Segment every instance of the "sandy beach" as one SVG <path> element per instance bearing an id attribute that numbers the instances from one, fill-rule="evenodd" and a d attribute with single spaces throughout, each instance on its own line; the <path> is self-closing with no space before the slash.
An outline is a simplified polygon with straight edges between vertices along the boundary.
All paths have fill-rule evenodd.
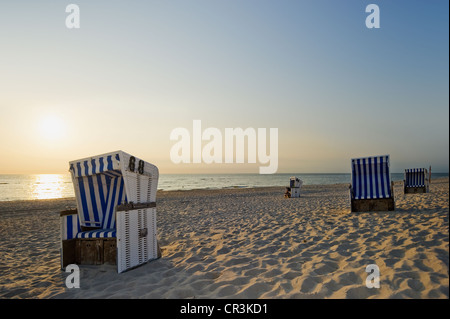
<path id="1" fill-rule="evenodd" d="M 395 184 L 396 212 L 350 213 L 348 184 L 303 186 L 301 198 L 283 199 L 284 189 L 280 187 L 248 189 L 174 191 L 158 191 L 157 206 L 158 238 L 163 257 L 122 274 L 117 274 L 115 265 L 81 266 L 80 289 L 67 289 L 64 282 L 68 274 L 60 269 L 59 211 L 76 206 L 74 198 L 52 200 L 0 202 L 0 298 L 267 298 L 449 298 L 449 179 L 445 178 L 431 181 L 430 193 L 404 195 L 401 183 Z M 380 271 L 380 288 L 366 288 L 366 265 L 376 264 Z"/>

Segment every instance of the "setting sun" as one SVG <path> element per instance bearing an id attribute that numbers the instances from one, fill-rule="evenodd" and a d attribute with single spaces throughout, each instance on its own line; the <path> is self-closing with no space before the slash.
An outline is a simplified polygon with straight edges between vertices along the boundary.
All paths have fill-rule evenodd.
<path id="1" fill-rule="evenodd" d="M 42 136 L 48 140 L 56 140 L 62 138 L 65 132 L 65 128 L 63 120 L 57 116 L 53 115 L 49 115 L 42 118 L 41 119 L 39 123 L 39 127 L 40 133 Z"/>

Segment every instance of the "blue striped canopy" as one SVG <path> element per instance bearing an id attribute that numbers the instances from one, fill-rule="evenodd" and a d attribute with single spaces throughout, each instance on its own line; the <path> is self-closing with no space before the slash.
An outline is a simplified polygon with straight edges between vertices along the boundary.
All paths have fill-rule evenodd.
<path id="1" fill-rule="evenodd" d="M 356 158 L 351 160 L 352 166 L 352 186 L 354 199 L 373 199 L 388 198 L 392 197 L 390 185 L 391 181 L 389 165 L 389 155 L 384 155 L 382 156 L 376 156 L 361 158 Z"/>
<path id="2" fill-rule="evenodd" d="M 95 227 L 100 227 L 103 229 L 111 229 L 115 228 L 115 207 L 123 203 L 127 203 L 126 193 L 120 164 L 122 152 L 117 152 L 101 155 L 86 159 L 70 162 L 70 170 L 74 186 L 77 201 L 78 215 L 82 226 Z"/>
<path id="3" fill-rule="evenodd" d="M 77 234 L 77 238 L 111 238 L 116 237 L 116 229 L 97 229 L 99 230 L 94 230 L 83 232 L 81 232 Z"/>
<path id="4" fill-rule="evenodd" d="M 423 168 L 416 168 L 412 169 L 405 169 L 405 173 L 404 177 L 405 181 L 405 186 L 408 187 L 426 187 L 425 182 L 427 178 L 427 169 Z"/>
<path id="5" fill-rule="evenodd" d="M 70 214 L 72 215 L 68 215 L 62 216 L 61 230 L 62 240 L 72 239 L 76 237 L 77 234 L 81 231 L 79 223 L 78 215 L 76 214 Z"/>
<path id="6" fill-rule="evenodd" d="M 80 160 L 78 161 L 70 162 L 70 170 L 74 176 L 78 177 L 89 176 L 102 173 L 109 177 L 122 176 L 119 165 L 120 159 L 119 153 L 114 154 L 107 154 L 87 159 Z"/>

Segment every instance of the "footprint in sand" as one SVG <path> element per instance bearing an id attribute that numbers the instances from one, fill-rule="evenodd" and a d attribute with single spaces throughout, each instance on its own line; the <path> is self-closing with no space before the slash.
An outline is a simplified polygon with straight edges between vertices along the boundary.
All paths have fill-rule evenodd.
<path id="1" fill-rule="evenodd" d="M 240 292 L 237 294 L 237 298 L 253 299 L 257 299 L 258 298 L 263 294 L 271 290 L 272 287 L 269 284 L 257 282 L 245 288 Z"/>
<path id="2" fill-rule="evenodd" d="M 219 272 L 212 271 L 210 272 L 205 273 L 205 277 L 209 279 L 215 279 L 219 278 L 222 274 L 223 273 Z"/>
<path id="3" fill-rule="evenodd" d="M 238 289 L 233 285 L 226 285 L 224 286 L 218 290 L 217 295 L 218 297 L 222 297 L 232 296 L 236 293 Z"/>
<path id="4" fill-rule="evenodd" d="M 321 283 L 321 279 L 317 277 L 308 277 L 303 280 L 294 279 L 292 283 L 293 288 L 294 287 L 300 287 L 300 291 L 303 293 L 309 293 L 313 292 L 317 285 Z"/>
<path id="5" fill-rule="evenodd" d="M 379 293 L 377 289 L 370 289 L 365 286 L 362 286 L 358 287 L 353 287 L 348 289 L 346 293 L 346 298 L 353 299 L 366 299 L 370 297 Z"/>
<path id="6" fill-rule="evenodd" d="M 423 284 L 420 280 L 414 279 L 408 279 L 407 282 L 408 286 L 415 291 L 421 291 L 425 289 L 424 285 Z"/>
<path id="7" fill-rule="evenodd" d="M 329 274 L 339 269 L 339 267 L 337 263 L 331 262 L 323 262 L 325 263 L 320 263 L 315 267 L 314 272 L 318 274 L 319 275 L 324 275 Z"/>
<path id="8" fill-rule="evenodd" d="M 403 249 L 395 249 L 390 251 L 388 256 L 391 257 L 391 256 L 397 258 L 403 258 L 405 255 L 405 250 Z"/>
<path id="9" fill-rule="evenodd" d="M 347 286 L 351 285 L 364 284 L 364 281 L 358 276 L 356 272 L 348 272 L 340 275 L 339 275 L 338 279 L 338 283 L 341 285 Z"/>

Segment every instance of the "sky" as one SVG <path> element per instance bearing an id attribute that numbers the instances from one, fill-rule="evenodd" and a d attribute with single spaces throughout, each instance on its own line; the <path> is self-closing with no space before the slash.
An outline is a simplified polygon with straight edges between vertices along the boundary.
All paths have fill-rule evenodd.
<path id="1" fill-rule="evenodd" d="M 423 1 L 349 0 L 251 0 L 95 1 L 75 0 L 67 1 L 0 1 L 0 174 L 67 173 L 69 161 L 118 150 L 122 150 L 156 165 L 163 174 L 192 173 L 257 173 L 261 163 L 174 163 L 169 155 L 176 142 L 169 138 L 175 128 L 187 128 L 193 140 L 193 120 L 201 120 L 202 130 L 216 127 L 223 135 L 226 128 L 278 128 L 278 173 L 350 173 L 350 158 L 390 154 L 392 172 L 402 172 L 406 168 L 432 166 L 433 172 L 449 172 L 449 2 L 444 0 Z M 66 5 L 77 4 L 80 10 L 80 28 L 66 28 Z M 366 28 L 366 5 L 377 4 L 380 12 L 380 28 Z"/>

